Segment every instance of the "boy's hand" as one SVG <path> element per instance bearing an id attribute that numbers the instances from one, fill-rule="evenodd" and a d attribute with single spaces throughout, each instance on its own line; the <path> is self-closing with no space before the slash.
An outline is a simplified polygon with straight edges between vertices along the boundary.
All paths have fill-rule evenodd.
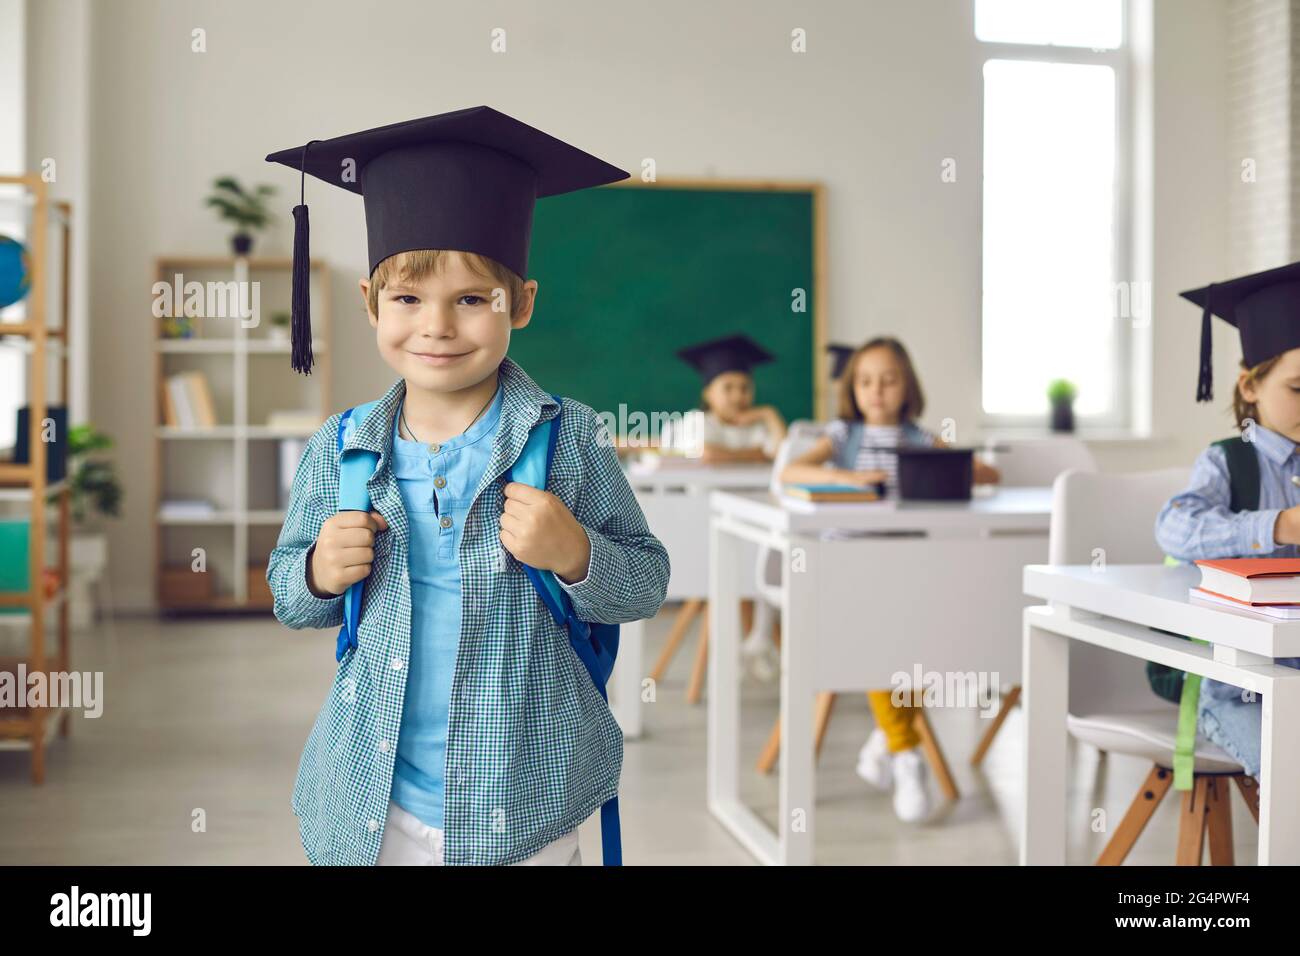
<path id="1" fill-rule="evenodd" d="M 1276 544 L 1300 544 L 1300 506 L 1294 506 L 1280 512 L 1275 523 L 1274 532 L 1274 539 Z"/>
<path id="2" fill-rule="evenodd" d="M 379 512 L 342 511 L 330 517 L 323 523 L 307 568 L 308 588 L 319 598 L 335 597 L 345 592 L 350 585 L 368 576 L 373 562 L 375 534 L 389 529 L 386 521 Z"/>
<path id="3" fill-rule="evenodd" d="M 504 547 L 518 560 L 533 567 L 552 571 L 567 583 L 580 580 L 585 576 L 590 556 L 590 543 L 585 531 L 562 502 L 552 494 L 519 482 L 509 482 L 504 487 L 505 500 L 500 522 L 500 539 Z"/>

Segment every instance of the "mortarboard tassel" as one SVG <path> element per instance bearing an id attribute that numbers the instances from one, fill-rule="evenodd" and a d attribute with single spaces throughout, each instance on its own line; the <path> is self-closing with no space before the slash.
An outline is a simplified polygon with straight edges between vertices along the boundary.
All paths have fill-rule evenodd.
<path id="1" fill-rule="evenodd" d="M 1206 289 L 1202 318 L 1199 373 L 1196 397 L 1197 402 L 1211 401 L 1213 397 L 1212 382 L 1212 322 L 1211 301 L 1214 285 L 1210 284 Z"/>
<path id="2" fill-rule="evenodd" d="M 308 208 L 305 203 L 305 173 L 308 147 L 319 140 L 313 140 L 304 145 L 301 167 L 300 204 L 293 208 L 294 231 L 292 270 L 291 317 L 291 365 L 294 370 L 309 375 L 314 362 L 310 310 L 310 280 L 309 223 Z"/>

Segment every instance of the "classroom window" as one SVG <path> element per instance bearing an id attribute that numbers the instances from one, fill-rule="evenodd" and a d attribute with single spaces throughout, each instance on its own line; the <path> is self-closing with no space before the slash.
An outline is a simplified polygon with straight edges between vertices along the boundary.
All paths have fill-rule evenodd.
<path id="1" fill-rule="evenodd" d="M 1051 45 L 1098 49 L 1117 49 L 1121 44 L 1123 33 L 1123 0 L 975 0 L 975 30 L 977 39 L 987 42 Z"/>
<path id="2" fill-rule="evenodd" d="M 1048 408 L 1047 387 L 1055 379 L 1066 378 L 1077 386 L 1076 416 L 1095 425 L 1123 425 L 1126 420 L 1125 358 L 1129 343 L 1126 323 L 1144 308 L 1143 290 L 1120 281 L 1128 225 L 1121 189 L 1126 159 L 1121 123 L 1125 71 L 1119 56 L 1122 3 L 1093 0 L 976 0 L 976 36 L 987 45 L 983 73 L 983 202 L 982 403 L 985 416 L 997 424 L 1041 424 Z M 1013 16 L 1031 7 L 1033 15 Z"/>

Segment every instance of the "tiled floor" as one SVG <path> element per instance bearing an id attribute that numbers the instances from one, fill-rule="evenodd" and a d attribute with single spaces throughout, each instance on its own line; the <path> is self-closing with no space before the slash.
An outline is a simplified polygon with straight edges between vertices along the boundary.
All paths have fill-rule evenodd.
<path id="1" fill-rule="evenodd" d="M 76 636 L 72 661 L 78 670 L 104 670 L 105 714 L 96 720 L 75 715 L 70 738 L 54 741 L 47 757 L 47 781 L 40 789 L 31 786 L 27 753 L 0 750 L 0 864 L 304 863 L 289 799 L 300 750 L 332 677 L 334 633 L 289 631 L 264 618 L 157 620 L 139 617 Z M 898 824 L 888 795 L 872 791 L 852 773 L 856 754 L 872 724 L 864 696 L 847 695 L 838 702 L 820 762 L 817 783 L 817 861 L 826 864 L 1015 864 L 1022 793 L 1019 710 L 1011 716 L 979 774 L 967 762 L 984 725 L 974 711 L 935 711 L 931 720 L 962 789 L 962 798 L 922 826 Z M 682 696 L 692 653 L 684 648 L 645 714 L 646 735 L 627 746 L 621 796 L 625 861 L 630 864 L 745 864 L 753 861 L 705 808 L 705 706 L 687 707 Z M 1087 862 L 1099 851 L 1107 835 L 1090 831 L 1095 808 L 1104 808 L 1111 828 L 1117 824 L 1148 768 L 1136 761 L 1075 748 L 1071 781 L 1071 862 Z M 1171 864 L 1176 836 L 1176 799 L 1168 795 L 1130 858 L 1130 863 Z M 774 684 L 746 687 L 744 765 L 752 766 L 778 709 Z M 1232 798 L 1238 862 L 1254 862 L 1257 827 L 1237 797 Z M 748 774 L 746 798 L 771 820 L 776 808 L 776 778 Z M 646 661 L 654 661 L 674 609 L 669 606 L 650 627 Z M 593 818 L 582 828 L 583 857 L 589 864 L 599 860 L 598 826 Z M 193 820 L 201 809 L 207 830 L 197 833 Z"/>

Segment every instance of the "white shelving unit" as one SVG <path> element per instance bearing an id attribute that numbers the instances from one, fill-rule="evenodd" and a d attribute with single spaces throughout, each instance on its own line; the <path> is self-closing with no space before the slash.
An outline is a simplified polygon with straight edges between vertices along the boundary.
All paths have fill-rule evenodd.
<path id="1" fill-rule="evenodd" d="M 330 350 L 330 295 L 328 271 L 319 259 L 311 262 L 314 369 L 309 377 L 298 376 L 289 366 L 290 342 L 267 337 L 264 317 L 275 311 L 288 311 L 291 259 L 178 257 L 157 260 L 156 279 L 169 285 L 178 272 L 186 281 L 256 283 L 272 292 L 259 294 L 261 318 L 254 329 L 236 317 L 194 319 L 196 333 L 190 338 L 163 338 L 161 319 L 155 346 L 157 394 L 155 524 L 158 604 L 164 609 L 198 611 L 268 609 L 267 594 L 253 592 L 249 578 L 265 567 L 266 539 L 283 521 L 284 511 L 266 505 L 276 501 L 278 486 L 266 487 L 267 455 L 276 455 L 279 440 L 308 438 L 329 414 Z M 189 428 L 164 425 L 163 392 L 168 375 L 191 368 L 205 372 L 221 422 L 213 427 Z M 178 569 L 189 566 L 192 547 L 204 547 L 211 595 L 200 599 L 168 587 Z M 300 402 L 295 410 L 312 410 L 318 417 L 311 427 L 278 427 L 264 422 L 277 396 L 292 395 Z M 174 498 L 204 498 L 215 503 L 211 513 L 167 513 L 161 503 Z M 252 472 L 253 458 L 259 459 L 261 475 Z M 306 388 L 314 392 L 307 404 Z"/>

